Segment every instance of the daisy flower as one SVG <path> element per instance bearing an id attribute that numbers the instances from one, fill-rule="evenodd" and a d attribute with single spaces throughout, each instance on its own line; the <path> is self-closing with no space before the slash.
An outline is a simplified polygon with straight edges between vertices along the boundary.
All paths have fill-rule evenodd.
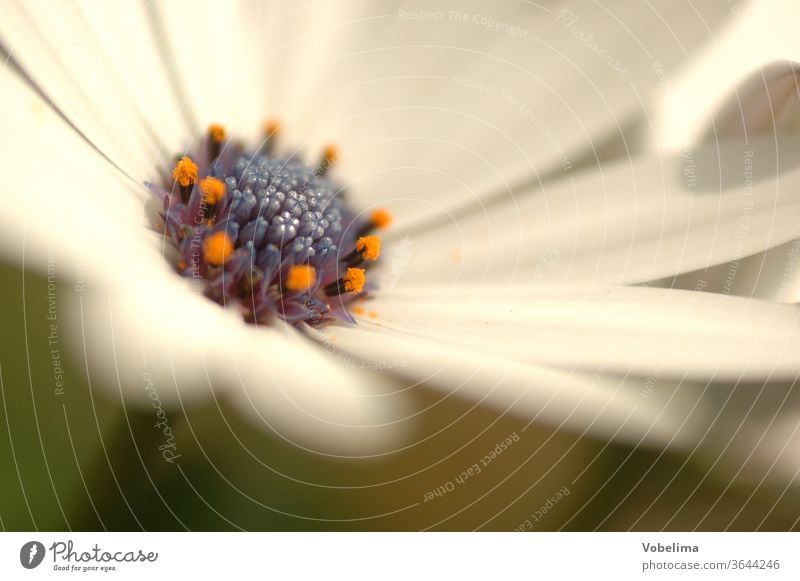
<path id="1" fill-rule="evenodd" d="M 8 2 L 0 26 L 3 67 L 4 253 L 27 268 L 51 269 L 75 283 L 74 293 L 58 298 L 59 320 L 73 347 L 81 349 L 92 386 L 108 387 L 128 405 L 148 404 L 148 385 L 167 406 L 227 398 L 261 427 L 315 453 L 357 457 L 389 453 L 412 438 L 415 413 L 405 392 L 418 388 L 472 401 L 600 439 L 691 451 L 712 449 L 728 428 L 730 385 L 790 384 L 797 372 L 800 347 L 795 306 L 704 291 L 709 281 L 682 290 L 677 277 L 766 252 L 798 238 L 797 139 L 769 137 L 713 141 L 673 153 L 648 148 L 659 96 L 730 14 L 727 7 L 630 0 L 605 6 L 593 2 L 484 4 L 460 3 L 458 9 L 436 9 L 419 2 L 380 6 L 364 3 L 192 3 Z"/>

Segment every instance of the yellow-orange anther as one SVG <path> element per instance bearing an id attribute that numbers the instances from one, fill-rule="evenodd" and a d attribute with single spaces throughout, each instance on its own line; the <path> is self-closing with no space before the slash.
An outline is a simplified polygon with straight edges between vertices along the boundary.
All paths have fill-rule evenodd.
<path id="1" fill-rule="evenodd" d="M 364 260 L 377 260 L 380 254 L 381 241 L 379 237 L 375 236 L 364 236 L 357 239 L 355 246 L 357 251 L 361 253 Z"/>
<path id="2" fill-rule="evenodd" d="M 172 172 L 172 177 L 180 186 L 185 187 L 193 185 L 197 179 L 198 171 L 197 165 L 187 156 L 183 156 L 176 164 Z"/>
<path id="3" fill-rule="evenodd" d="M 323 151 L 323 155 L 324 161 L 327 165 L 331 165 L 339 160 L 340 156 L 339 150 L 334 144 L 329 144 L 324 147 Z"/>
<path id="4" fill-rule="evenodd" d="M 207 237 L 204 243 L 204 259 L 206 263 L 216 266 L 224 264 L 228 259 L 233 251 L 233 243 L 223 230 L 213 233 Z"/>
<path id="5" fill-rule="evenodd" d="M 281 129 L 281 123 L 276 119 L 268 119 L 264 124 L 264 133 L 269 137 L 279 134 Z"/>
<path id="6" fill-rule="evenodd" d="M 366 280 L 365 273 L 365 269 L 357 268 L 347 268 L 345 275 L 342 279 L 345 292 L 354 293 L 359 293 L 363 288 Z"/>
<path id="7" fill-rule="evenodd" d="M 294 265 L 290 267 L 287 275 L 285 285 L 288 290 L 293 291 L 304 291 L 309 289 L 316 281 L 316 272 L 313 267 L 306 265 Z"/>
<path id="8" fill-rule="evenodd" d="M 203 197 L 204 202 L 209 205 L 216 205 L 223 197 L 225 193 L 225 184 L 221 180 L 211 177 L 207 177 L 200 180 L 198 186 Z"/>
<path id="9" fill-rule="evenodd" d="M 219 124 L 213 124 L 213 123 L 208 126 L 208 133 L 209 137 L 213 142 L 220 143 L 224 141 L 226 136 L 226 132 L 224 126 Z"/>
<path id="10" fill-rule="evenodd" d="M 370 216 L 370 222 L 375 228 L 382 229 L 388 226 L 392 222 L 392 217 L 389 211 L 385 209 L 380 208 L 372 212 Z"/>

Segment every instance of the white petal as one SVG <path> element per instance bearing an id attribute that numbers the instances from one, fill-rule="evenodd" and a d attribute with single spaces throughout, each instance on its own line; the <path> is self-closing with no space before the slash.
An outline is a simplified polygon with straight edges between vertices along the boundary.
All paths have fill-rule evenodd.
<path id="1" fill-rule="evenodd" d="M 394 283 L 440 282 L 444 284 L 489 283 L 500 284 L 512 282 L 534 286 L 545 283 L 636 283 L 694 271 L 738 259 L 781 245 L 797 237 L 800 220 L 800 173 L 797 169 L 800 138 L 782 137 L 779 141 L 767 138 L 745 144 L 729 141 L 667 156 L 651 155 L 620 162 L 516 196 L 512 204 L 499 205 L 465 217 L 455 216 L 444 226 L 409 235 L 407 242 L 387 242 L 386 251 Z M 396 260 L 398 252 L 404 258 L 405 266 Z"/>
<path id="2" fill-rule="evenodd" d="M 200 1 L 181 0 L 153 4 L 160 15 L 161 30 L 156 30 L 156 35 L 163 37 L 169 48 L 169 56 L 174 59 L 166 65 L 179 78 L 195 120 L 203 128 L 218 121 L 230 129 L 231 135 L 249 139 L 260 137 L 261 125 L 267 108 L 262 92 L 263 65 L 259 61 L 259 54 L 248 21 L 253 3 L 245 0 L 221 3 L 210 0 Z"/>
<path id="3" fill-rule="evenodd" d="M 665 93 L 657 120 L 656 140 L 660 147 L 679 148 L 688 143 L 694 143 L 705 133 L 709 139 L 747 132 L 751 136 L 771 128 L 774 122 L 782 130 L 795 130 L 798 95 L 795 63 L 800 62 L 800 50 L 797 45 L 795 23 L 800 15 L 800 6 L 792 0 L 757 0 L 742 6 L 735 4 L 736 15 L 731 24 L 699 57 L 697 63 L 674 81 L 669 92 Z"/>
<path id="4" fill-rule="evenodd" d="M 153 92 L 164 87 L 157 82 L 163 78 L 163 69 L 147 59 L 152 53 L 152 45 L 138 52 L 140 58 L 132 72 L 139 72 L 139 76 L 131 78 L 127 73 L 130 62 L 110 60 L 110 56 L 93 32 L 91 26 L 104 26 L 95 20 L 92 25 L 87 22 L 78 6 L 66 3 L 55 9 L 50 3 L 35 1 L 22 3 L 8 2 L 0 26 L 0 36 L 13 57 L 55 105 L 90 141 L 125 171 L 139 179 L 146 179 L 161 156 L 160 145 L 173 146 L 178 139 L 173 94 Z M 111 14 L 106 14 L 104 24 L 117 29 L 122 21 L 128 26 L 141 25 L 140 7 L 121 3 Z M 150 86 L 140 86 L 135 91 L 132 83 L 143 83 L 141 72 L 150 63 Z M 109 10 L 100 8 L 100 15 Z M 143 44 L 140 39 L 134 46 Z M 145 42 L 152 42 L 147 35 Z"/>
<path id="5" fill-rule="evenodd" d="M 3 185 L 3 227 L 0 231 L 0 251 L 13 260 L 21 261 L 25 252 L 26 267 L 47 268 L 49 249 L 62 262 L 81 264 L 83 269 L 110 272 L 136 268 L 142 251 L 153 245 L 153 239 L 145 235 L 141 187 L 126 178 L 83 140 L 23 81 L 4 66 L 0 71 L 0 82 L 4 88 L 3 106 L 0 110 L 0 130 L 4 137 L 0 142 L 0 159 L 4 160 L 0 174 Z"/>
<path id="6" fill-rule="evenodd" d="M 800 273 L 797 267 L 800 260 L 800 240 L 794 240 L 763 252 L 707 269 L 692 272 L 656 281 L 653 285 L 665 288 L 698 289 L 704 292 L 710 292 L 773 300 L 785 303 L 800 303 Z"/>
<path id="7" fill-rule="evenodd" d="M 130 194 L 137 189 L 60 119 L 26 84 L 6 69 L 0 69 L 6 100 L 0 119 L 5 140 L 0 141 L 0 154 L 4 161 L 4 228 L 0 231 L 2 252 L 27 267 L 37 267 L 74 285 L 74 291 L 56 297 L 66 344 L 83 352 L 93 387 L 111 387 L 131 405 L 152 405 L 142 374 L 148 372 L 164 405 L 189 405 L 213 396 L 230 398 L 263 425 L 265 421 L 282 436 L 323 453 L 345 452 L 351 454 L 383 452 L 409 428 L 402 397 L 381 396 L 381 380 L 328 358 L 316 346 L 292 336 L 293 330 L 255 329 L 187 288 L 187 281 L 172 273 L 162 255 L 156 237 L 147 234 L 140 196 Z"/>
<path id="8" fill-rule="evenodd" d="M 506 190 L 509 183 L 533 180 L 577 166 L 582 155 L 594 156 L 606 140 L 617 138 L 646 111 L 649 94 L 682 63 L 727 13 L 722 5 L 623 0 L 611 6 L 582 1 L 567 2 L 554 9 L 534 3 L 505 3 L 461 2 L 457 8 L 440 9 L 414 0 L 390 6 L 363 2 L 338 2 L 334 5 L 297 3 L 281 12 L 264 9 L 261 39 L 267 74 L 264 94 L 285 118 L 290 143 L 307 149 L 312 157 L 324 141 L 340 141 L 343 152 L 340 174 L 349 178 L 354 202 L 360 207 L 386 202 L 398 216 L 398 226 L 407 226 Z"/>
<path id="9" fill-rule="evenodd" d="M 441 342 L 515 362 L 588 372 L 602 367 L 613 374 L 645 376 L 658 369 L 661 377 L 710 381 L 795 377 L 800 367 L 800 308 L 776 303 L 703 293 L 641 287 L 543 288 L 508 287 L 492 288 L 453 287 L 449 289 L 421 287 L 382 295 L 368 306 L 377 313 L 377 323 L 367 319 L 360 324 L 365 330 Z M 365 350 L 370 348 L 370 339 L 362 340 Z"/>
<path id="10" fill-rule="evenodd" d="M 210 400 L 231 401 L 259 427 L 300 446 L 325 454 L 369 454 L 389 452 L 414 424 L 407 416 L 405 394 L 385 394 L 383 380 L 328 356 L 321 348 L 291 328 L 257 328 L 243 322 L 240 315 L 226 310 L 190 290 L 190 282 L 174 275 L 154 251 L 149 266 L 133 273 L 127 280 L 105 280 L 99 275 L 83 277 L 84 290 L 63 298 L 67 321 L 63 327 L 86 359 L 87 373 L 96 388 L 108 388 L 128 405 L 150 407 L 153 396 L 146 386 L 152 383 L 163 406 L 170 410 Z"/>
<path id="11" fill-rule="evenodd" d="M 432 333 L 408 327 L 388 329 L 380 315 L 381 327 L 365 325 L 362 329 L 327 329 L 320 332 L 322 338 L 345 353 L 403 377 L 411 387 L 431 388 L 441 392 L 443 397 L 460 397 L 538 422 L 599 438 L 658 447 L 672 446 L 685 447 L 697 441 L 702 421 L 686 421 L 690 416 L 695 419 L 706 416 L 706 408 L 699 404 L 695 387 L 663 379 L 655 368 L 647 378 L 612 376 L 604 363 L 589 371 L 566 371 L 525 362 L 471 340 L 459 344 L 436 331 Z"/>

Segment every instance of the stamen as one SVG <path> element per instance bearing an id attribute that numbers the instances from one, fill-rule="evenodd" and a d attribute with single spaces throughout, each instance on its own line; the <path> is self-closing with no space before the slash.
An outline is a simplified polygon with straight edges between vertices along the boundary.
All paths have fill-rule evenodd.
<path id="1" fill-rule="evenodd" d="M 325 286 L 324 293 L 328 296 L 333 296 L 338 294 L 349 293 L 356 294 L 362 291 L 366 281 L 365 268 L 347 268 L 345 275 L 340 279 Z"/>
<path id="2" fill-rule="evenodd" d="M 379 237 L 375 236 L 362 236 L 357 239 L 354 250 L 345 257 L 344 261 L 352 267 L 359 266 L 368 260 L 373 261 L 377 260 L 380 254 L 380 250 L 381 242 Z"/>
<path id="3" fill-rule="evenodd" d="M 359 230 L 358 235 L 362 236 L 378 229 L 385 229 L 392 222 L 392 217 L 389 211 L 383 208 L 379 208 L 372 212 L 367 223 Z"/>
<path id="4" fill-rule="evenodd" d="M 209 235 L 204 242 L 204 259 L 207 264 L 218 266 L 224 264 L 229 258 L 233 250 L 233 243 L 224 231 L 218 231 Z"/>
<path id="5" fill-rule="evenodd" d="M 216 206 L 222 199 L 225 193 L 225 185 L 222 181 L 212 177 L 206 177 L 199 181 L 198 187 L 202 195 L 202 203 L 201 207 L 203 214 L 203 218 L 211 218 L 214 214 Z"/>
<path id="6" fill-rule="evenodd" d="M 198 171 L 198 167 L 187 155 L 180 158 L 173 169 L 172 176 L 179 186 L 181 198 L 184 204 L 188 203 L 192 188 L 197 179 Z"/>
<path id="7" fill-rule="evenodd" d="M 313 267 L 306 265 L 294 265 L 290 267 L 287 275 L 285 285 L 286 289 L 292 291 L 307 291 L 316 281 L 316 272 Z"/>
<path id="8" fill-rule="evenodd" d="M 263 128 L 264 130 L 264 144 L 262 150 L 264 154 L 269 155 L 273 151 L 281 130 L 281 124 L 279 120 L 273 118 L 267 120 L 264 124 Z"/>
<path id="9" fill-rule="evenodd" d="M 265 141 L 250 151 L 244 144 L 236 148 L 236 136 L 227 135 L 222 125 L 209 125 L 206 139 L 187 156 L 175 159 L 172 180 L 150 188 L 164 206 L 160 216 L 163 233 L 178 253 L 173 262 L 180 275 L 192 278 L 193 286 L 221 306 L 235 306 L 246 322 L 261 325 L 279 319 L 289 324 L 320 325 L 335 321 L 353 323 L 348 311 L 367 292 L 364 262 L 378 260 L 382 241 L 369 233 L 388 224 L 390 217 L 384 209 L 366 217 L 348 208 L 342 187 L 325 175 L 341 155 L 333 145 L 324 148 L 319 164 L 306 164 L 295 155 L 271 155 L 281 128 L 279 121 L 271 120 L 264 123 Z M 169 194 L 178 189 L 181 197 Z"/>
<path id="10" fill-rule="evenodd" d="M 209 155 L 212 160 L 218 157 L 221 151 L 222 144 L 225 140 L 226 134 L 224 126 L 217 124 L 210 124 L 208 128 L 209 148 Z"/>
<path id="11" fill-rule="evenodd" d="M 362 291 L 366 280 L 364 269 L 354 268 L 348 268 L 344 277 L 343 278 L 345 292 L 354 293 L 358 293 Z"/>
<path id="12" fill-rule="evenodd" d="M 338 148 L 334 145 L 328 143 L 323 150 L 322 157 L 317 168 L 317 174 L 321 176 L 325 175 L 329 168 L 339 160 L 340 156 Z"/>
<path id="13" fill-rule="evenodd" d="M 380 254 L 381 241 L 379 237 L 375 236 L 365 236 L 359 238 L 356 242 L 356 250 L 362 253 L 362 257 L 366 260 L 370 260 L 372 261 L 377 260 Z"/>

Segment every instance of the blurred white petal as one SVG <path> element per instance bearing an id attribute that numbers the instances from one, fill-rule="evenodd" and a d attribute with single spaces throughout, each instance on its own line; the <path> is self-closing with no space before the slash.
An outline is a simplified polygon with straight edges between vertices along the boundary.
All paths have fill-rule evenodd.
<path id="1" fill-rule="evenodd" d="M 657 121 L 656 143 L 660 147 L 677 149 L 696 142 L 704 136 L 708 139 L 723 138 L 733 135 L 756 135 L 777 127 L 782 131 L 797 131 L 797 114 L 799 102 L 795 63 L 800 62 L 800 49 L 796 41 L 796 23 L 800 15 L 800 5 L 793 0 L 756 0 L 741 6 L 735 3 L 736 13 L 729 23 L 698 57 L 696 62 L 671 84 L 671 90 L 664 94 Z"/>
<path id="2" fill-rule="evenodd" d="M 142 180 L 158 162 L 158 145 L 173 148 L 187 137 L 184 118 L 203 127 L 211 121 L 225 123 L 238 135 L 256 138 L 265 115 L 285 115 L 290 141 L 314 157 L 322 143 L 336 139 L 344 145 L 343 171 L 350 179 L 355 203 L 365 208 L 377 201 L 390 201 L 400 225 L 441 216 L 447 210 L 503 193 L 510 183 L 532 180 L 570 169 L 587 156 L 601 155 L 603 142 L 624 141 L 626 128 L 647 111 L 649 95 L 700 46 L 729 13 L 721 6 L 699 8 L 688 2 L 641 3 L 631 0 L 609 7 L 579 0 L 554 7 L 529 3 L 487 7 L 477 2 L 438 12 L 432 23 L 413 16 L 431 7 L 409 1 L 391 9 L 359 0 L 328 6 L 314 2 L 275 6 L 256 2 L 212 3 L 166 2 L 146 7 L 128 2 L 95 10 L 91 3 L 67 4 L 61 11 L 37 0 L 31 3 L 11 3 L 0 29 L 1 38 L 33 79 L 83 133 L 126 172 Z M 680 24 L 680 39 L 670 32 Z M 565 97 L 581 93 L 580 100 Z"/>
<path id="3" fill-rule="evenodd" d="M 77 5 L 66 3 L 58 10 L 53 10 L 52 4 L 35 0 L 29 3 L 8 2 L 4 4 L 4 17 L 0 22 L 0 37 L 11 55 L 61 112 L 98 148 L 127 173 L 143 180 L 150 176 L 164 154 L 158 147 L 161 142 L 173 147 L 176 139 L 185 137 L 176 133 L 175 118 L 170 123 L 169 105 L 174 102 L 170 92 L 152 99 L 164 69 L 155 66 L 151 71 L 152 85 L 140 87 L 139 92 L 130 92 L 131 82 L 122 82 L 130 62 L 111 61 Z M 124 20 L 129 27 L 138 21 L 131 16 L 139 16 L 135 7 L 122 4 L 105 23 L 117 29 Z M 132 71 L 141 71 L 153 46 L 149 46 L 140 51 L 141 59 Z M 149 100 L 157 103 L 136 101 L 144 96 L 142 89 L 149 89 Z M 137 44 L 153 43 L 145 28 L 146 37 Z M 143 82 L 139 76 L 134 82 Z"/>
<path id="4" fill-rule="evenodd" d="M 686 422 L 691 413 L 697 418 L 707 417 L 708 411 L 698 400 L 696 386 L 667 380 L 660 376 L 657 369 L 649 370 L 655 379 L 614 375 L 603 362 L 593 369 L 569 370 L 532 363 L 503 350 L 512 340 L 494 338 L 495 345 L 488 350 L 479 335 L 475 341 L 458 331 L 422 329 L 416 325 L 390 327 L 392 321 L 384 323 L 381 315 L 379 326 L 366 324 L 362 329 L 339 328 L 321 330 L 317 336 L 348 355 L 401 376 L 415 388 L 435 389 L 443 398 L 460 397 L 536 422 L 598 438 L 657 447 L 671 446 L 686 447 L 696 442 L 702 433 L 700 422 Z M 420 308 L 407 314 L 427 315 L 426 299 L 417 298 Z M 648 382 L 658 383 L 657 390 Z"/>
<path id="5" fill-rule="evenodd" d="M 246 0 L 221 3 L 210 0 L 197 1 L 179 0 L 153 3 L 151 9 L 158 11 L 161 29 L 155 31 L 156 36 L 168 45 L 168 58 L 175 59 L 166 63 L 171 74 L 175 75 L 185 94 L 187 106 L 202 131 L 211 122 L 223 123 L 238 138 L 250 140 L 261 138 L 262 124 L 267 113 L 268 101 L 262 91 L 264 69 L 260 62 L 260 48 L 250 28 L 251 12 L 255 4 Z"/>
<path id="6" fill-rule="evenodd" d="M 545 284 L 636 283 L 715 266 L 784 244 L 797 236 L 800 219 L 800 172 L 796 168 L 800 154 L 800 138 L 783 136 L 777 141 L 770 139 L 714 144 L 667 156 L 651 154 L 613 164 L 518 195 L 512 204 L 500 204 L 465 217 L 454 217 L 444 226 L 413 234 L 407 264 L 397 272 L 398 284 L 435 283 Z M 387 243 L 388 262 L 391 266 L 393 248 Z"/>
<path id="7" fill-rule="evenodd" d="M 8 258 L 19 262 L 25 252 L 25 267 L 42 270 L 46 269 L 48 249 L 54 249 L 60 260 L 82 265 L 84 269 L 105 272 L 139 268 L 141 252 L 155 245 L 155 236 L 146 231 L 142 204 L 143 188 L 126 178 L 83 140 L 21 79 L 7 67 L 1 67 L 0 80 L 4 88 L 4 105 L 0 111 L 0 125 L 4 137 L 0 142 L 0 157 L 2 161 L 4 227 L 0 230 L 1 248 Z"/>
<path id="8" fill-rule="evenodd" d="M 67 330 L 85 356 L 89 379 L 98 387 L 106 387 L 119 394 L 128 404 L 148 405 L 148 393 L 144 388 L 142 374 L 152 377 L 162 402 L 175 406 L 192 405 L 213 398 L 230 399 L 259 425 L 295 443 L 321 453 L 359 453 L 383 451 L 410 429 L 411 421 L 403 421 L 406 408 L 403 394 L 393 396 L 383 395 L 383 378 L 346 366 L 299 335 L 293 327 L 255 327 L 244 322 L 239 314 L 224 310 L 203 296 L 192 292 L 188 281 L 176 276 L 154 250 L 145 257 L 151 265 L 106 280 L 100 273 L 83 277 L 84 290 L 69 295 Z"/>
<path id="9" fill-rule="evenodd" d="M 0 144 L 5 170 L 3 253 L 24 266 L 45 272 L 49 265 L 60 279 L 82 290 L 60 297 L 66 313 L 64 332 L 70 335 L 70 346 L 83 354 L 93 385 L 117 390 L 129 404 L 149 405 L 141 374 L 149 373 L 157 383 L 160 398 L 166 403 L 189 405 L 213 397 L 229 396 L 259 424 L 266 422 L 284 437 L 323 453 L 355 453 L 383 451 L 412 424 L 403 420 L 403 397 L 381 397 L 382 379 L 348 368 L 297 337 L 294 328 L 256 329 L 202 296 L 192 293 L 186 280 L 177 276 L 162 255 L 158 237 L 146 229 L 141 189 L 116 170 L 69 127 L 17 76 L 3 67 L 0 77 L 7 92 L 1 120 L 5 137 Z"/>
<path id="10" fill-rule="evenodd" d="M 398 228 L 445 215 L 447 211 L 507 192 L 508 185 L 562 173 L 599 154 L 607 141 L 622 141 L 629 126 L 649 111 L 648 99 L 675 70 L 689 62 L 694 51 L 729 14 L 724 6 L 683 2 L 655 2 L 621 1 L 608 6 L 580 0 L 558 4 L 466 2 L 440 11 L 422 2 L 405 2 L 391 6 L 362 2 L 337 3 L 335 9 L 326 9 L 322 3 L 297 3 L 295 11 L 274 15 L 270 8 L 262 7 L 264 25 L 260 31 L 267 74 L 264 92 L 286 121 L 288 134 L 313 155 L 324 141 L 340 140 L 343 147 L 342 172 L 351 179 L 352 200 L 361 207 L 387 202 L 397 216 Z M 601 57 L 620 64 L 611 67 Z"/>
<path id="11" fill-rule="evenodd" d="M 361 332 L 426 339 L 479 351 L 509 361 L 591 372 L 601 367 L 618 375 L 632 374 L 645 376 L 658 368 L 662 377 L 708 381 L 795 377 L 800 366 L 800 309 L 794 306 L 722 295 L 640 287 L 561 288 L 549 286 L 536 289 L 517 287 L 459 288 L 422 287 L 384 294 L 367 304 L 378 318 L 361 320 Z M 373 341 L 365 338 L 358 341 L 367 353 Z"/>

